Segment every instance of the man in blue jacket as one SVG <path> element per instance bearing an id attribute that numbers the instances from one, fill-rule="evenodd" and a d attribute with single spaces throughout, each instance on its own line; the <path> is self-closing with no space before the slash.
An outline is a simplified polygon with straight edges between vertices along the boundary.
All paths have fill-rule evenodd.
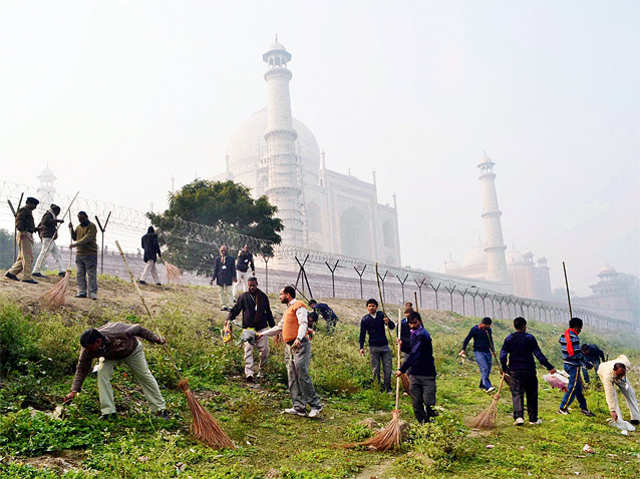
<path id="1" fill-rule="evenodd" d="M 570 414 L 568 409 L 574 399 L 577 399 L 583 414 L 589 417 L 595 416 L 588 408 L 586 400 L 583 393 L 583 388 L 581 376 L 581 369 L 586 364 L 581 350 L 579 336 L 583 326 L 583 320 L 574 316 L 569 323 L 569 327 L 559 339 L 561 345 L 565 371 L 569 374 L 569 380 L 568 389 L 562 400 L 558 413 L 564 415 Z"/>
<path id="2" fill-rule="evenodd" d="M 492 321 L 490 317 L 485 317 L 479 324 L 472 327 L 464 341 L 459 356 L 466 357 L 466 348 L 472 337 L 474 342 L 473 348 L 475 358 L 481 373 L 481 378 L 479 386 L 481 389 L 489 393 L 495 390 L 490 381 L 490 376 L 492 365 L 492 357 L 491 353 L 493 345 L 491 326 Z"/>
<path id="3" fill-rule="evenodd" d="M 431 418 L 437 415 L 432 408 L 435 404 L 436 398 L 436 372 L 433 355 L 432 339 L 424 327 L 419 313 L 411 312 L 407 320 L 411 330 L 410 335 L 411 352 L 400 368 L 396 373 L 397 377 L 408 371 L 410 379 L 410 388 L 414 413 L 417 420 L 421 423 L 429 422 Z"/>
<path id="4" fill-rule="evenodd" d="M 371 365 L 374 379 L 380 383 L 380 364 L 382 363 L 384 378 L 383 388 L 385 392 L 391 392 L 391 381 L 393 356 L 386 336 L 385 327 L 388 326 L 390 330 L 395 328 L 395 324 L 384 313 L 377 310 L 378 304 L 376 300 L 372 298 L 367 301 L 367 307 L 368 313 L 361 319 L 359 343 L 360 345 L 360 355 L 365 356 L 364 344 L 367 333 L 369 336 L 369 347 L 371 358 Z"/>
<path id="5" fill-rule="evenodd" d="M 588 369 L 591 365 L 596 373 L 601 362 L 606 361 L 605 355 L 603 351 L 595 344 L 584 344 L 581 346 L 581 350 L 587 364 L 582 370 L 584 376 L 585 384 L 590 382 L 588 371 Z M 598 377 L 597 373 L 596 375 Z"/>
<path id="6" fill-rule="evenodd" d="M 220 256 L 216 257 L 213 274 L 210 282 L 211 286 L 215 280 L 219 288 L 220 293 L 221 311 L 230 311 L 232 304 L 232 294 L 231 292 L 232 286 L 237 280 L 234 258 L 230 257 L 227 253 L 227 246 L 223 244 L 220 248 Z"/>
<path id="7" fill-rule="evenodd" d="M 538 417 L 538 382 L 534 357 L 552 374 L 556 372 L 555 368 L 549 362 L 540 350 L 536 338 L 526 332 L 526 320 L 522 317 L 516 317 L 513 322 L 515 332 L 506 337 L 500 353 L 500 359 L 502 370 L 510 375 L 513 406 L 514 425 L 519 426 L 524 425 L 524 399 L 526 394 L 527 409 L 530 425 L 538 425 L 542 422 Z"/>

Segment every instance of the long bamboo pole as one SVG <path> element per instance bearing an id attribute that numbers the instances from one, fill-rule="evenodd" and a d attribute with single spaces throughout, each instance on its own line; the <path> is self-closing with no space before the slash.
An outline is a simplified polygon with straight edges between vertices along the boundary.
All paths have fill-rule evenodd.
<path id="1" fill-rule="evenodd" d="M 564 276 L 568 303 L 570 319 L 573 318 L 571 301 L 569 288 L 567 275 L 566 268 L 564 260 L 562 263 L 563 267 Z"/>

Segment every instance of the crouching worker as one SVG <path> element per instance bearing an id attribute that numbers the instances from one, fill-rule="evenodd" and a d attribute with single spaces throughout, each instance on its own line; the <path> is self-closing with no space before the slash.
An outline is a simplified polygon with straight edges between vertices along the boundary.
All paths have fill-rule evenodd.
<path id="1" fill-rule="evenodd" d="M 395 374 L 397 377 L 408 371 L 410 379 L 410 391 L 412 396 L 413 408 L 416 419 L 421 423 L 429 422 L 437 414 L 431 407 L 435 405 L 436 397 L 436 372 L 433 355 L 432 340 L 429 334 L 423 326 L 419 313 L 413 311 L 407 319 L 410 330 L 410 337 L 411 351 L 407 358 Z"/>
<path id="2" fill-rule="evenodd" d="M 153 411 L 156 415 L 164 419 L 169 418 L 165 402 L 157 383 L 148 366 L 142 345 L 137 338 L 143 338 L 150 342 L 158 344 L 165 344 L 165 339 L 138 325 L 118 322 L 107 324 L 97 329 L 88 329 L 80 337 L 81 350 L 71 391 L 65 398 L 65 402 L 71 402 L 80 391 L 84 380 L 91 370 L 92 360 L 98 358 L 97 375 L 99 396 L 101 409 L 101 420 L 109 419 L 115 416 L 116 412 L 111 380 L 115 365 L 120 362 L 125 362 L 132 371 Z"/>
<path id="3" fill-rule="evenodd" d="M 612 418 L 615 423 L 622 419 L 622 414 L 617 394 L 616 387 L 624 395 L 631 414 L 631 419 L 630 423 L 635 426 L 640 425 L 640 412 L 636 395 L 634 390 L 627 376 L 627 372 L 631 368 L 631 364 L 626 356 L 622 355 L 613 360 L 601 363 L 597 371 L 602 383 L 605 392 L 606 400 Z"/>

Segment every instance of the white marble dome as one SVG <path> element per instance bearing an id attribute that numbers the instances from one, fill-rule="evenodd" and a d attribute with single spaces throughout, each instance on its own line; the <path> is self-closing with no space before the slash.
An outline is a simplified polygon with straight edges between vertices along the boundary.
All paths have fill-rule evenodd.
<path id="1" fill-rule="evenodd" d="M 484 250 L 484 246 L 479 245 L 474 248 L 470 250 L 465 254 L 463 262 L 463 266 L 467 267 L 479 265 L 486 265 L 488 261 L 487 256 Z"/>
<path id="2" fill-rule="evenodd" d="M 264 136 L 267 125 L 267 109 L 263 108 L 252 115 L 232 134 L 227 149 L 230 170 L 233 175 L 240 175 L 247 171 L 256 169 L 261 159 L 265 158 L 267 145 Z M 320 168 L 320 150 L 317 142 L 311 130 L 297 119 L 293 118 L 293 127 L 297 134 L 295 145 L 296 152 L 302 163 L 305 173 L 317 175 Z"/>

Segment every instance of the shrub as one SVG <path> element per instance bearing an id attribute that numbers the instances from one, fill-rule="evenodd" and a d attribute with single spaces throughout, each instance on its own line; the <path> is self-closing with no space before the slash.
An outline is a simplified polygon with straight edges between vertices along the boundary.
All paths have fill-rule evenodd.
<path id="1" fill-rule="evenodd" d="M 361 422 L 356 423 L 352 424 L 347 427 L 344 434 L 347 440 L 354 442 L 360 442 L 372 436 L 372 430 Z"/>
<path id="2" fill-rule="evenodd" d="M 36 342 L 37 328 L 26 318 L 23 315 L 17 306 L 5 303 L 0 305 L 0 376 L 6 376 L 10 371 L 19 370 L 24 370 L 24 362 L 38 359 L 38 352 Z"/>

